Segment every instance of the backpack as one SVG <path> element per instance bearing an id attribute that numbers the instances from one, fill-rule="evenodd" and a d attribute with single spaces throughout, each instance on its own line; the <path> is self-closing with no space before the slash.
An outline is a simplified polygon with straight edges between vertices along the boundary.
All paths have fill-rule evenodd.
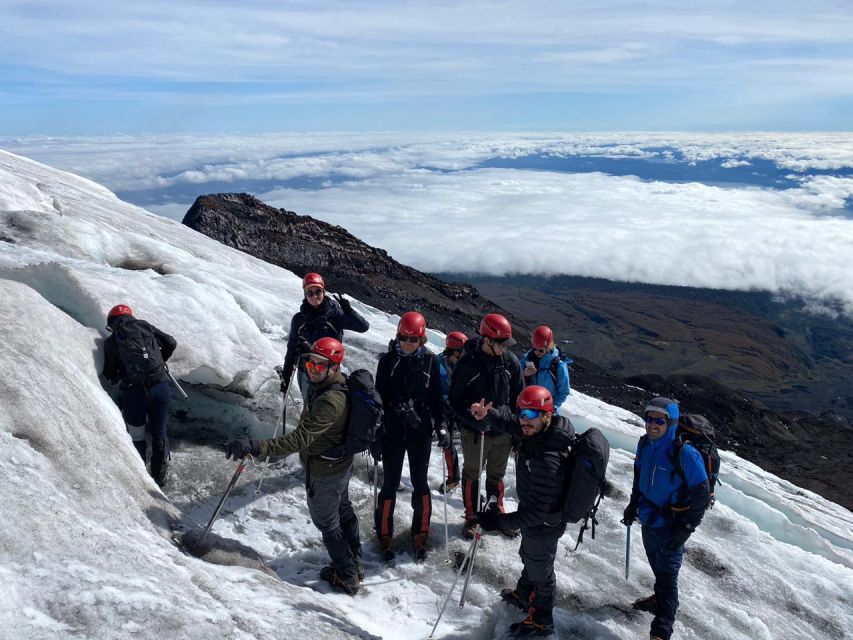
<path id="1" fill-rule="evenodd" d="M 697 414 L 684 414 L 679 419 L 676 434 L 675 456 L 673 461 L 675 470 L 681 477 L 685 485 L 687 481 L 681 465 L 681 453 L 685 444 L 691 444 L 699 453 L 703 460 L 708 478 L 712 505 L 715 500 L 714 492 L 715 486 L 719 479 L 719 472 L 721 464 L 720 456 L 715 443 L 715 432 L 712 425 L 704 416 Z"/>
<path id="2" fill-rule="evenodd" d="M 352 372 L 349 376 L 345 376 L 345 383 L 330 385 L 326 390 L 341 390 L 347 394 L 349 401 L 349 407 L 347 419 L 346 436 L 343 443 L 323 453 L 322 458 L 336 459 L 349 455 L 353 455 L 367 451 L 376 438 L 382 416 L 382 401 L 375 387 L 373 375 L 367 369 L 359 369 Z"/>
<path id="3" fill-rule="evenodd" d="M 595 538 L 596 513 L 607 484 L 605 478 L 607 466 L 609 461 L 610 445 L 601 431 L 594 427 L 575 437 L 567 454 L 564 469 L 564 493 L 562 511 L 562 520 L 568 523 L 575 523 L 584 519 L 575 549 L 582 541 L 584 533 L 592 519 L 592 537 Z"/>
<path id="4" fill-rule="evenodd" d="M 163 359 L 160 346 L 151 327 L 142 321 L 132 319 L 122 323 L 115 328 L 114 334 L 117 351 L 123 370 L 123 380 L 130 385 L 142 385 L 149 382 L 160 381 L 165 370 L 165 363 Z"/>
<path id="5" fill-rule="evenodd" d="M 551 360 L 548 370 L 553 379 L 555 388 L 556 390 L 558 383 L 558 372 L 560 364 L 565 363 L 567 370 L 567 378 L 569 385 L 569 390 L 571 389 L 570 374 L 570 364 L 574 362 L 571 358 L 564 354 L 562 352 L 558 347 L 557 350 L 557 356 Z"/>

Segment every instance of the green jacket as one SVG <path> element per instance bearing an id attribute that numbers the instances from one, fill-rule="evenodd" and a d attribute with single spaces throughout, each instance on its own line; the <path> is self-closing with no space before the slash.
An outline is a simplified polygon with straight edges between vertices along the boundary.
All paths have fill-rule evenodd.
<path id="1" fill-rule="evenodd" d="M 342 473 L 352 464 L 353 456 L 349 455 L 335 460 L 325 460 L 320 457 L 324 452 L 343 443 L 347 435 L 348 399 L 347 394 L 341 390 L 325 390 L 331 385 L 344 383 L 343 374 L 339 371 L 320 383 L 309 385 L 307 397 L 297 428 L 288 434 L 261 442 L 261 456 L 284 456 L 298 452 L 302 463 L 309 475 L 319 477 L 330 477 Z"/>

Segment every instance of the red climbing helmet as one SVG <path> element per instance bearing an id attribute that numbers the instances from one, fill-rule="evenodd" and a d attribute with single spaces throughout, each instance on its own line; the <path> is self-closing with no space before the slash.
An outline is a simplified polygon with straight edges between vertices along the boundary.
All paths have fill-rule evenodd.
<path id="1" fill-rule="evenodd" d="M 324 337 L 319 339 L 312 345 L 310 353 L 327 359 L 336 364 L 340 364 L 344 357 L 344 347 L 340 341 L 330 337 Z"/>
<path id="2" fill-rule="evenodd" d="M 323 278 L 320 274 L 311 272 L 306 274 L 302 281 L 303 290 L 311 287 L 318 286 L 325 289 L 325 283 Z"/>
<path id="3" fill-rule="evenodd" d="M 499 314 L 488 314 L 482 320 L 480 326 L 480 336 L 487 337 L 496 340 L 506 340 L 508 345 L 516 344 L 512 337 L 512 329 L 508 320 L 503 316 Z"/>
<path id="4" fill-rule="evenodd" d="M 529 409 L 554 413 L 554 405 L 552 396 L 549 390 L 541 386 L 533 385 L 524 388 L 519 395 L 517 399 L 517 408 L 520 410 Z"/>
<path id="5" fill-rule="evenodd" d="M 123 304 L 119 304 L 110 309 L 107 318 L 108 322 L 114 318 L 126 315 L 133 315 L 132 309 L 127 305 Z"/>
<path id="6" fill-rule="evenodd" d="M 468 339 L 464 333 L 457 331 L 447 334 L 446 338 L 445 347 L 448 349 L 462 349 L 465 343 Z"/>
<path id="7" fill-rule="evenodd" d="M 531 336 L 531 343 L 533 348 L 542 349 L 547 349 L 554 341 L 553 332 L 549 326 L 542 325 L 535 328 Z"/>
<path id="8" fill-rule="evenodd" d="M 426 321 L 423 315 L 418 312 L 412 311 L 403 314 L 399 322 L 397 328 L 397 336 L 424 337 L 426 334 Z"/>

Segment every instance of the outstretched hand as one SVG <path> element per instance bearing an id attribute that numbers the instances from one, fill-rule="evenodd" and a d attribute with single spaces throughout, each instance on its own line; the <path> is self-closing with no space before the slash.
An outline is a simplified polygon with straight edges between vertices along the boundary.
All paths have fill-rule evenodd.
<path id="1" fill-rule="evenodd" d="M 231 441 L 226 446 L 226 459 L 230 459 L 239 460 L 248 455 L 255 457 L 260 456 L 260 441 L 244 439 Z"/>
<path id="2" fill-rule="evenodd" d="M 477 420 L 482 420 L 488 415 L 489 411 L 492 407 L 492 402 L 486 403 L 484 398 L 482 398 L 481 401 L 472 404 L 470 408 L 470 412 L 473 417 Z"/>

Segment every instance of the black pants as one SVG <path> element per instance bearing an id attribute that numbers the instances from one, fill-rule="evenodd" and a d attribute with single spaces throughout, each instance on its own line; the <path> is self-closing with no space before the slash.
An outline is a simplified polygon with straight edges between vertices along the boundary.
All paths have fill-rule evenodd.
<path id="1" fill-rule="evenodd" d="M 169 457 L 167 430 L 167 422 L 171 393 L 168 381 L 163 381 L 149 388 L 141 387 L 133 387 L 122 390 L 119 402 L 127 430 L 137 450 L 145 463 L 147 450 L 145 432 L 149 432 L 152 442 L 151 475 L 160 485 L 164 481 Z"/>
<path id="2" fill-rule="evenodd" d="M 414 511 L 411 530 L 412 534 L 428 533 L 431 514 L 431 495 L 427 482 L 427 475 L 432 443 L 431 435 L 427 433 L 421 437 L 411 438 L 403 441 L 386 439 L 383 443 L 383 459 L 384 479 L 375 516 L 376 531 L 380 537 L 393 536 L 393 514 L 397 490 L 402 474 L 404 458 L 408 453 L 410 477 L 413 486 L 412 505 Z"/>
<path id="3" fill-rule="evenodd" d="M 565 530 L 565 524 L 560 526 L 543 530 L 541 526 L 531 530 L 522 530 L 521 544 L 519 551 L 524 567 L 516 587 L 516 593 L 523 601 L 529 603 L 529 613 L 533 614 L 539 623 L 553 626 L 553 612 L 556 588 L 556 580 L 554 566 L 558 542 Z"/>

